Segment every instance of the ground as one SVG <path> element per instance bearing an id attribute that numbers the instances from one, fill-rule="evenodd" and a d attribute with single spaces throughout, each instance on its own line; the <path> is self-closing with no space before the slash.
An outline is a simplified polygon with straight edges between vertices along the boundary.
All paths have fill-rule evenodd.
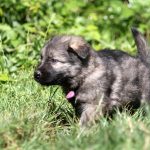
<path id="1" fill-rule="evenodd" d="M 140 109 L 132 116 L 125 112 L 121 113 L 117 113 L 113 119 L 111 120 L 102 117 L 99 122 L 88 129 L 80 129 L 78 125 L 78 120 L 75 116 L 72 108 L 65 98 L 60 88 L 61 87 L 42 87 L 37 83 L 33 79 L 33 70 L 29 71 L 23 70 L 25 71 L 18 72 L 18 74 L 14 80 L 0 83 L 0 113 L 1 111 L 0 120 L 0 149 L 6 149 L 10 150 L 14 149 L 21 150 L 48 150 L 85 150 L 109 150 L 107 149 L 116 150 L 142 150 L 150 150 L 150 113 L 147 112 L 147 115 L 143 116 L 142 110 Z"/>

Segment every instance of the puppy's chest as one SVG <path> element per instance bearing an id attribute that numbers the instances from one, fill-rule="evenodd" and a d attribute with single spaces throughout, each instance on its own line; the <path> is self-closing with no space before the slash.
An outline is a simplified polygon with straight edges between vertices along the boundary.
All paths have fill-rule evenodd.
<path id="1" fill-rule="evenodd" d="M 108 72 L 105 67 L 106 66 L 104 66 L 100 68 L 96 68 L 92 73 L 87 76 L 79 87 L 77 91 L 75 91 L 75 95 L 74 98 L 73 98 L 69 101 L 74 104 L 77 103 L 84 103 L 97 104 L 100 102 L 98 101 L 103 101 L 104 98 L 105 100 L 107 96 L 108 98 L 111 91 L 110 88 L 111 90 L 112 79 L 109 77 L 115 78 L 110 75 L 112 72 L 110 71 Z"/>
<path id="2" fill-rule="evenodd" d="M 74 103 L 85 103 L 94 104 L 98 104 L 99 102 L 100 101 L 104 99 L 104 97 L 106 97 L 108 89 L 108 88 L 109 87 L 104 84 L 100 83 L 100 81 L 96 81 L 98 82 L 90 82 L 90 84 L 86 84 L 82 86 L 82 87 L 77 90 L 74 101 L 76 102 Z"/>

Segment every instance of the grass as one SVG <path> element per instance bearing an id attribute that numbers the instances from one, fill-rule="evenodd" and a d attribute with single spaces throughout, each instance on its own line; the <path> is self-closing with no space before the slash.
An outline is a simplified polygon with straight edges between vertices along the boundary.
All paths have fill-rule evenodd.
<path id="1" fill-rule="evenodd" d="M 78 124 L 78 120 L 75 118 L 73 109 L 72 108 L 65 98 L 60 88 L 56 87 L 50 87 L 46 88 L 39 85 L 32 79 L 32 71 L 23 71 L 18 73 L 16 77 L 13 81 L 5 82 L 0 83 L 0 141 L 0 149 L 13 150 L 81 150 L 110 150 L 127 150 L 150 150 L 150 112 L 145 116 L 142 115 L 141 110 L 138 110 L 135 114 L 131 116 L 127 113 L 117 113 L 113 120 L 109 121 L 105 118 L 101 118 L 99 122 L 88 130 L 87 129 L 83 131 L 79 129 Z"/>

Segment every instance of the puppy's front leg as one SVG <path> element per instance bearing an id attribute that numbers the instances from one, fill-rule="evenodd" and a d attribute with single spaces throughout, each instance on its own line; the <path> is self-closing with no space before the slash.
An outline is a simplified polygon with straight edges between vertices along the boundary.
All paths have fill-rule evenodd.
<path id="1" fill-rule="evenodd" d="M 90 125 L 95 123 L 96 120 L 99 119 L 99 118 L 101 115 L 100 111 L 97 106 L 98 105 L 88 104 L 83 104 L 85 105 L 81 108 L 83 108 L 80 118 L 80 123 L 79 123 L 81 127 Z"/>
<path id="2" fill-rule="evenodd" d="M 100 120 L 100 117 L 104 115 L 104 116 L 106 115 L 110 116 L 113 115 L 113 114 L 117 107 L 119 110 L 122 106 L 122 105 L 119 101 L 113 100 L 108 100 L 110 101 L 103 102 L 99 105 L 90 104 L 88 103 L 89 104 L 85 103 L 82 107 L 82 111 L 80 117 L 80 125 L 81 127 L 86 126 L 88 126 L 95 123 L 99 118 Z"/>

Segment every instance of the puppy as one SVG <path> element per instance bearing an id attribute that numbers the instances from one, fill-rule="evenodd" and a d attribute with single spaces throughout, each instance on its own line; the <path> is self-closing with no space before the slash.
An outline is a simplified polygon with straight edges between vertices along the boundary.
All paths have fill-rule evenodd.
<path id="1" fill-rule="evenodd" d="M 77 115 L 80 119 L 80 123 L 82 126 L 95 121 L 97 119 L 102 115 L 111 115 L 116 108 L 121 109 L 126 106 L 129 108 L 135 109 L 139 107 L 141 103 L 141 98 L 145 99 L 145 100 L 149 98 L 149 94 L 142 92 L 150 89 L 148 86 L 145 86 L 145 77 L 148 78 L 149 71 L 144 64 L 141 59 L 137 57 L 133 57 L 122 51 L 105 49 L 98 52 L 94 51 L 91 47 L 83 38 L 78 36 L 65 35 L 63 36 L 56 36 L 46 43 L 42 50 L 41 57 L 41 61 L 38 66 L 34 74 L 34 77 L 36 81 L 43 85 L 60 85 L 63 89 L 66 96 L 69 101 L 73 106 Z"/>

